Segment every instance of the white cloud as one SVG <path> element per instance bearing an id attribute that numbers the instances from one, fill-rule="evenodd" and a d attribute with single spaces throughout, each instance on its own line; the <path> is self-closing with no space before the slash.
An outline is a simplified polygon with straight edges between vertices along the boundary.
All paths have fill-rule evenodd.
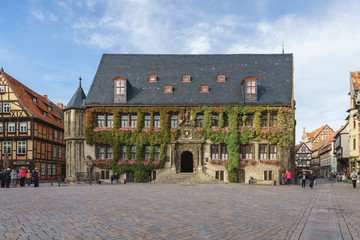
<path id="1" fill-rule="evenodd" d="M 45 19 L 45 17 L 43 13 L 38 9 L 34 9 L 32 10 L 31 11 L 31 15 L 36 18 L 36 19 L 40 21 L 44 21 Z"/>

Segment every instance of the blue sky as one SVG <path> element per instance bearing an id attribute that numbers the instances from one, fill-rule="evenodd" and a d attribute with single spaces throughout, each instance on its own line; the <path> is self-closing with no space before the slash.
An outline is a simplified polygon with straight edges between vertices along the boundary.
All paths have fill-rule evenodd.
<path id="1" fill-rule="evenodd" d="M 303 127 L 308 131 L 312 131 L 326 123 L 336 131 L 344 123 L 349 105 L 349 72 L 360 70 L 359 60 L 360 52 L 360 4 L 355 0 L 324 0 L 320 1 L 290 0 L 176 0 L 59 0 L 55 1 L 41 0 L 18 0 L 1 2 L 0 64 L 6 72 L 40 94 L 47 94 L 50 100 L 67 104 L 78 86 L 78 77 L 82 75 L 84 91 L 87 93 L 103 53 L 174 54 L 281 53 L 282 41 L 285 46 L 285 53 L 294 53 L 294 72 L 297 130 L 297 144 L 300 140 Z"/>

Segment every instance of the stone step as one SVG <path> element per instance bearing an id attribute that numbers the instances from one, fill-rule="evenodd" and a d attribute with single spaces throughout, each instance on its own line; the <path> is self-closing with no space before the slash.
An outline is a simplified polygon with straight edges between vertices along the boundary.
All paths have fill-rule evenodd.
<path id="1" fill-rule="evenodd" d="M 151 182 L 154 184 L 223 184 L 226 182 L 215 179 L 212 177 L 202 173 L 162 173 L 163 174 L 159 175 L 159 178 L 154 181 Z"/>

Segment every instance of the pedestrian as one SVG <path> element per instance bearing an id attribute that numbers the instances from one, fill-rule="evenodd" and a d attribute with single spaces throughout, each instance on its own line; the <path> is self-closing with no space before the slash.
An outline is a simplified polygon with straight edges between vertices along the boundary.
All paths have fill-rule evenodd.
<path id="1" fill-rule="evenodd" d="M 303 171 L 301 175 L 300 174 L 300 178 L 302 183 L 302 188 L 305 188 L 306 187 L 306 183 L 307 177 L 305 172 Z"/>
<path id="2" fill-rule="evenodd" d="M 358 179 L 358 176 L 356 172 L 355 171 L 354 169 L 350 176 L 352 180 L 353 186 L 353 188 L 356 188 L 356 183 Z"/>
<path id="3" fill-rule="evenodd" d="M 30 187 L 31 186 L 32 174 L 30 170 L 28 170 L 26 174 L 26 182 L 28 187 Z"/>
<path id="4" fill-rule="evenodd" d="M 112 174 L 111 177 L 111 184 L 113 184 L 114 180 L 114 174 Z"/>
<path id="5" fill-rule="evenodd" d="M 281 178 L 281 185 L 284 185 L 285 183 L 285 178 L 284 173 L 282 173 Z"/>
<path id="6" fill-rule="evenodd" d="M 309 177 L 308 177 L 310 182 L 309 185 L 310 188 L 312 189 L 314 185 L 314 180 L 315 182 L 316 178 L 315 174 L 313 174 L 313 171 L 310 171 Z"/>
<path id="7" fill-rule="evenodd" d="M 285 177 L 286 180 L 287 178 L 287 185 L 290 185 L 291 183 L 291 173 L 287 170 L 284 177 Z"/>
<path id="8" fill-rule="evenodd" d="M 113 176 L 113 184 L 116 184 L 118 180 L 118 176 L 115 172 Z"/>
<path id="9" fill-rule="evenodd" d="M 16 187 L 16 181 L 18 177 L 18 175 L 16 171 L 15 170 L 14 168 L 10 174 L 11 180 L 11 187 L 14 188 Z"/>
<path id="10" fill-rule="evenodd" d="M 20 178 L 20 186 L 23 187 L 25 186 L 26 172 L 25 167 L 21 167 L 20 172 L 19 170 Z"/>
<path id="11" fill-rule="evenodd" d="M 38 187 L 39 185 L 39 173 L 37 168 L 35 168 L 32 174 L 33 181 L 34 183 L 34 187 Z"/>
<path id="12" fill-rule="evenodd" d="M 0 174 L 1 188 L 4 188 L 5 186 L 5 171 L 1 169 L 0 170 Z"/>
<path id="13" fill-rule="evenodd" d="M 334 182 L 337 183 L 338 181 L 337 177 L 338 179 L 338 177 L 336 172 L 334 172 Z"/>

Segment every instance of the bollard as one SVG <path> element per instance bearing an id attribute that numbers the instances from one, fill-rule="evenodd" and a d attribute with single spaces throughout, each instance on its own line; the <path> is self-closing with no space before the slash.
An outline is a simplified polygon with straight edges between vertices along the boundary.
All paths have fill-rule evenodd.
<path id="1" fill-rule="evenodd" d="M 58 183 L 58 187 L 60 187 L 61 179 L 61 177 L 59 177 Z"/>
<path id="2" fill-rule="evenodd" d="M 126 179 L 124 179 L 124 184 L 126 184 Z"/>

